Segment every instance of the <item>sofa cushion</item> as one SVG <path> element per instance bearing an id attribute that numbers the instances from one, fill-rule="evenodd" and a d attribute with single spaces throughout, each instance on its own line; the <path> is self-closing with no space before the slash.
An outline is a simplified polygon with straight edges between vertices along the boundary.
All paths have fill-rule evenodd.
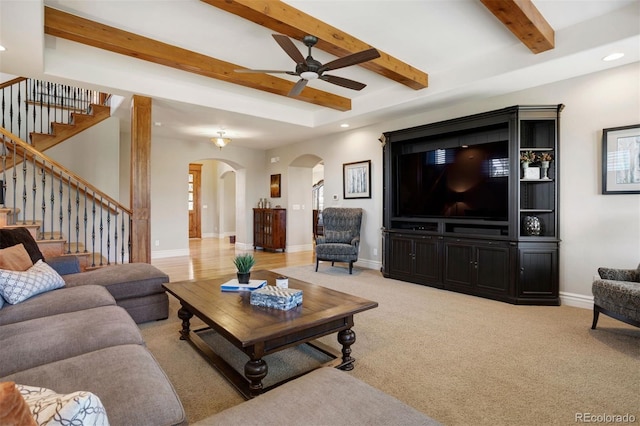
<path id="1" fill-rule="evenodd" d="M 112 425 L 124 425 L 149 426 L 186 424 L 185 414 L 181 403 L 172 385 L 149 351 L 142 345 L 121 345 L 102 349 L 19 372 L 4 378 L 12 381 L 50 388 L 62 393 L 69 393 L 79 389 L 91 392 L 100 397 Z"/>
<path id="2" fill-rule="evenodd" d="M 8 303 L 13 304 L 19 303 L 38 294 L 55 289 L 63 287 L 65 283 L 61 276 L 56 272 L 42 260 L 38 260 L 32 267 L 25 271 L 13 271 L 0 269 L 0 294 Z"/>
<path id="3" fill-rule="evenodd" d="M 33 264 L 34 264 L 39 260 L 44 260 L 44 257 L 32 235 L 27 228 L 20 227 L 18 228 L 0 228 L 0 249 L 10 247 L 22 243 L 29 255 Z"/>
<path id="4" fill-rule="evenodd" d="M 30 413 L 38 425 L 57 426 L 95 426 L 108 426 L 109 424 L 103 404 L 97 396 L 90 392 L 78 391 L 67 394 L 60 394 L 46 388 L 22 385 L 15 385 L 28 406 Z"/>
<path id="5" fill-rule="evenodd" d="M 0 249 L 0 269 L 19 271 L 25 271 L 30 268 L 33 264 L 29 255 L 24 247 L 24 244 L 21 243 L 4 249 Z"/>
<path id="6" fill-rule="evenodd" d="M 35 296 L 16 305 L 5 305 L 0 312 L 0 326 L 13 323 L 65 313 L 77 311 L 103 306 L 115 306 L 115 300 L 107 290 L 101 286 L 90 285 L 71 288 L 62 288 L 51 291 Z"/>
<path id="7" fill-rule="evenodd" d="M 146 296 L 150 294 L 162 293 L 166 292 L 161 285 L 169 281 L 169 277 L 164 273 L 152 265 L 144 263 L 130 263 L 128 264 L 119 264 L 80 273 L 81 274 L 70 274 L 63 277 L 67 286 L 72 287 L 80 285 L 93 284 L 105 286 L 117 301 L 126 298 Z"/>
<path id="8" fill-rule="evenodd" d="M 123 308 L 116 306 L 104 306 L 95 308 L 45 317 L 2 326 L 2 343 L 0 347 L 0 377 L 20 371 L 115 345 L 132 344 L 144 344 L 138 327 Z M 35 383 L 16 381 L 20 383 L 32 385 Z M 92 375 L 86 371 L 82 374 Z"/>
<path id="9" fill-rule="evenodd" d="M 351 376 L 347 373 L 331 367 L 324 367 L 315 370 L 308 374 L 289 382 L 255 398 L 221 412 L 199 422 L 194 425 L 236 425 L 240 426 L 253 425 L 282 425 L 289 416 L 298 413 L 304 413 L 306 423 L 314 425 L 337 425 L 341 424 L 358 425 L 440 425 L 436 421 L 389 395 Z"/>
<path id="10" fill-rule="evenodd" d="M 0 425 L 36 426 L 38 425 L 33 418 L 30 409 L 14 382 L 0 382 Z"/>

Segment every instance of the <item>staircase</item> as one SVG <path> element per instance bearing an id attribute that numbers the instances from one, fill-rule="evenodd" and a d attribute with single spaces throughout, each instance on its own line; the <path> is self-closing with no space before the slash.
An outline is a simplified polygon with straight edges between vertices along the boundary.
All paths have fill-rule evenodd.
<path id="1" fill-rule="evenodd" d="M 52 122 L 51 127 L 51 133 L 39 133 L 33 132 L 30 134 L 31 144 L 37 149 L 42 152 L 56 145 L 110 117 L 110 107 L 105 105 L 91 104 L 87 113 L 75 112 L 71 112 L 71 123 Z"/>
<path id="2" fill-rule="evenodd" d="M 2 105 L 2 124 L 0 131 L 0 228 L 26 227 L 35 238 L 45 258 L 67 255 L 77 255 L 83 270 L 128 261 L 131 246 L 130 229 L 131 211 L 42 152 L 97 124 L 110 116 L 110 107 L 92 102 L 98 99 L 103 101 L 109 98 L 104 94 L 21 78 L 0 85 Z"/>

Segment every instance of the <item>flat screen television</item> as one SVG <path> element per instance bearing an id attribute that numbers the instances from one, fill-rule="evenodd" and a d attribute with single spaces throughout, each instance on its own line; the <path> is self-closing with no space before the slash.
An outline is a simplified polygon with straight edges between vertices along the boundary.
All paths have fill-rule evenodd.
<path id="1" fill-rule="evenodd" d="M 461 218 L 503 221 L 508 220 L 508 181 L 509 173 L 508 140 L 461 147 L 429 150 L 421 152 L 400 154 L 396 158 L 394 180 L 395 188 L 395 217 L 432 218 L 446 218 L 457 217 Z"/>

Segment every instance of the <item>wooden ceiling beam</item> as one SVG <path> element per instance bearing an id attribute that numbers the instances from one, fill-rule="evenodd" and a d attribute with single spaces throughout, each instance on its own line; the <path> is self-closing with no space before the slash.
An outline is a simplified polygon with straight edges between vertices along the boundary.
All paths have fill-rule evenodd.
<path id="1" fill-rule="evenodd" d="M 279 0 L 200 0 L 204 2 L 282 34 L 301 41 L 306 34 L 316 36 L 319 40 L 315 47 L 339 57 L 347 55 L 374 47 Z M 358 65 L 378 74 L 417 90 L 428 87 L 428 75 L 421 71 L 379 50 L 381 57 Z"/>
<path id="2" fill-rule="evenodd" d="M 553 49 L 555 45 L 555 33 L 553 29 L 532 2 L 532 0 L 480 0 L 489 11 L 495 16 L 523 43 L 535 54 Z"/>
<path id="3" fill-rule="evenodd" d="M 198 53 L 105 25 L 45 6 L 44 26 L 46 34 L 63 38 L 124 55 L 235 84 L 283 96 L 287 96 L 295 82 L 265 74 L 250 74 L 236 73 L 235 70 L 243 67 Z M 307 87 L 295 99 L 345 112 L 351 109 L 352 100 L 313 88 Z"/>

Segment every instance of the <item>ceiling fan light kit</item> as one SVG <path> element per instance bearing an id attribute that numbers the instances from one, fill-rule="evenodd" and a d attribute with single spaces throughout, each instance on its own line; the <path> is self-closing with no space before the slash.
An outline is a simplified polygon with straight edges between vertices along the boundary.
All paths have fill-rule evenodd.
<path id="1" fill-rule="evenodd" d="M 242 73 L 282 73 L 301 77 L 299 81 L 295 83 L 288 95 L 293 97 L 300 94 L 309 80 L 319 79 L 336 85 L 354 90 L 362 90 L 367 84 L 337 76 L 329 75 L 324 75 L 324 72 L 359 64 L 378 58 L 381 54 L 374 48 L 351 54 L 329 62 L 324 65 L 312 57 L 311 50 L 318 40 L 316 36 L 308 35 L 304 36 L 302 41 L 308 47 L 308 55 L 306 59 L 296 47 L 289 37 L 277 34 L 271 35 L 279 45 L 296 64 L 295 71 L 273 70 L 241 69 L 234 71 Z"/>

